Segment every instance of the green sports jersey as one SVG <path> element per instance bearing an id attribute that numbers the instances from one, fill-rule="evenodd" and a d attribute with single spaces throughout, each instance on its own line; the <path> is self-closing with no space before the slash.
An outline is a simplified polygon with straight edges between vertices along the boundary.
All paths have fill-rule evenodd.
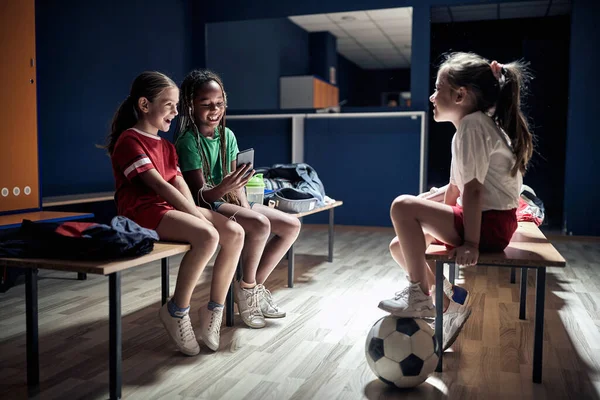
<path id="1" fill-rule="evenodd" d="M 182 172 L 200 169 L 202 170 L 202 163 L 200 145 L 207 156 L 212 178 L 215 185 L 219 184 L 227 173 L 223 174 L 222 167 L 220 160 L 220 133 L 217 127 L 213 138 L 207 138 L 201 135 L 196 135 L 195 131 L 189 130 L 180 135 L 176 140 L 175 145 L 179 160 L 179 165 Z M 234 134 L 229 128 L 225 128 L 225 136 L 227 147 L 227 167 L 230 168 L 231 162 L 235 160 L 239 151 L 236 139 Z M 203 172 L 206 177 L 206 171 Z"/>

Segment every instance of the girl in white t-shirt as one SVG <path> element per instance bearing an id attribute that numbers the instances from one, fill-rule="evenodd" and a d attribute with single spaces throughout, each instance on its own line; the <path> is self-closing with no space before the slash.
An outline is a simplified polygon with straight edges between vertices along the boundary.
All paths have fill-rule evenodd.
<path id="1" fill-rule="evenodd" d="M 529 76 L 524 65 L 518 62 L 503 65 L 471 53 L 452 53 L 447 56 L 438 71 L 435 93 L 429 98 L 433 105 L 434 120 L 438 122 L 452 122 L 457 130 L 452 141 L 452 157 L 450 179 L 443 203 L 406 195 L 396 198 L 391 207 L 391 217 L 397 237 L 390 244 L 391 255 L 408 273 L 409 286 L 397 293 L 393 299 L 383 300 L 378 307 L 400 317 L 436 317 L 431 295 L 435 277 L 424 256 L 427 246 L 436 239 L 450 247 L 457 264 L 471 266 L 477 263 L 479 251 L 504 251 L 517 227 L 516 213 L 522 180 L 533 151 L 532 137 L 526 119 L 520 109 L 521 93 Z M 468 291 L 444 282 L 444 350 L 451 345 L 469 316 Z"/>

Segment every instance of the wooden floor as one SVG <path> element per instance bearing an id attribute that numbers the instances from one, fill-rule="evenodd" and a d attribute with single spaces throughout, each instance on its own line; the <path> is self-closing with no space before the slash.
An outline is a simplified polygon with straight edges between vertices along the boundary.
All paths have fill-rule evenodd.
<path id="1" fill-rule="evenodd" d="M 549 269 L 545 325 L 543 384 L 531 383 L 535 275 L 529 274 L 528 321 L 518 321 L 518 284 L 509 284 L 509 269 L 477 268 L 462 269 L 458 281 L 472 291 L 473 312 L 460 337 L 444 357 L 445 373 L 434 375 L 414 390 L 394 390 L 377 380 L 367 366 L 364 353 L 365 337 L 372 324 L 385 314 L 376 307 L 381 298 L 390 296 L 405 285 L 404 275 L 390 258 L 387 248 L 392 230 L 337 228 L 334 264 L 327 263 L 327 229 L 305 227 L 297 245 L 295 289 L 286 288 L 286 262 L 282 262 L 267 285 L 288 313 L 287 319 L 269 320 L 267 327 L 259 331 L 246 328 L 237 315 L 234 328 L 223 327 L 220 350 L 214 353 L 204 347 L 198 357 L 184 357 L 173 348 L 157 317 L 160 299 L 160 269 L 158 263 L 124 273 L 122 281 L 123 299 L 123 397 L 130 399 L 410 399 L 414 398 L 511 399 L 600 399 L 600 246 L 600 242 L 557 242 L 557 247 L 569 262 L 566 269 Z M 42 399 L 104 399 L 108 397 L 108 283 L 105 277 L 90 276 L 87 281 L 77 281 L 72 274 L 41 271 L 39 285 L 39 302 Z M 0 295 L 0 391 L 2 399 L 25 398 L 25 319 L 24 286 L 20 285 Z M 208 299 L 208 268 L 193 297 L 192 321 L 197 325 L 197 311 Z M 177 260 L 173 260 L 171 283 L 175 283 Z"/>

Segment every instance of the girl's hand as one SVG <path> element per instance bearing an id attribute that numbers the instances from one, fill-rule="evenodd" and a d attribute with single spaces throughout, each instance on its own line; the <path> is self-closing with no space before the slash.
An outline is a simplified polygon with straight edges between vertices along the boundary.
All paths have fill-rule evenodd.
<path id="1" fill-rule="evenodd" d="M 254 170 L 251 170 L 253 164 L 246 164 L 225 176 L 219 186 L 221 186 L 226 193 L 239 190 L 245 186 L 254 174 Z M 245 178 L 244 175 L 249 172 Z"/>
<path id="2" fill-rule="evenodd" d="M 449 252 L 449 259 L 456 257 L 455 262 L 459 265 L 469 266 L 473 266 L 477 264 L 478 259 L 479 255 L 479 251 L 477 247 L 471 244 L 466 243 L 461 246 L 457 248 L 453 249 Z"/>

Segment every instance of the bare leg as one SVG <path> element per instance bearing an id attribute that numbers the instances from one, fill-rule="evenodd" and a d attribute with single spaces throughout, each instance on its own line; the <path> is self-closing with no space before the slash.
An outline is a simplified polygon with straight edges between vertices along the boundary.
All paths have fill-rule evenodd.
<path id="1" fill-rule="evenodd" d="M 389 247 L 392 257 L 400 266 L 406 270 L 405 265 L 406 265 L 400 244 L 397 237 L 394 237 L 390 243 Z M 429 292 L 432 293 L 433 284 L 435 281 L 435 266 L 434 262 L 428 261 L 426 263 L 427 265 L 426 272 L 429 285 Z M 425 234 L 426 248 L 436 239 L 434 237 L 428 234 Z M 450 300 L 444 292 L 444 308 L 447 308 Z"/>
<path id="2" fill-rule="evenodd" d="M 405 263 L 403 265 L 409 275 L 410 280 L 414 282 L 420 282 L 420 286 L 424 293 L 428 293 L 431 285 L 435 282 L 429 282 L 425 258 L 426 242 L 425 233 L 428 233 L 446 243 L 457 246 L 461 244 L 460 235 L 455 231 L 453 211 L 450 206 L 417 198 L 413 196 L 400 196 L 394 200 L 391 209 L 391 217 Z"/>
<path id="3" fill-rule="evenodd" d="M 252 210 L 268 218 L 271 226 L 271 232 L 275 235 L 267 244 L 262 255 L 257 271 L 256 278 L 258 283 L 263 284 L 272 272 L 298 237 L 301 228 L 301 224 L 298 218 L 285 213 L 279 210 L 274 209 L 258 204 L 254 204 Z"/>
<path id="4" fill-rule="evenodd" d="M 234 275 L 244 243 L 244 231 L 242 226 L 218 213 L 202 208 L 198 208 L 203 214 L 214 226 L 219 234 L 219 243 L 221 248 L 213 266 L 213 272 L 211 284 L 211 289 L 210 300 L 219 304 L 224 304 L 226 299 L 227 293 Z"/>
<path id="5" fill-rule="evenodd" d="M 191 243 L 191 248 L 184 256 L 181 262 L 177 278 L 175 291 L 172 300 L 179 308 L 185 308 L 189 306 L 192 294 L 198 280 L 206 265 L 214 253 L 217 247 L 219 239 L 218 233 L 216 229 L 200 219 L 184 212 L 173 210 L 165 214 L 158 226 L 156 230 L 161 240 Z"/>
<path id="6" fill-rule="evenodd" d="M 233 216 L 239 225 L 241 225 L 245 233 L 245 239 L 242 252 L 243 268 L 243 282 L 253 286 L 256 282 L 257 269 L 270 233 L 271 227 L 268 218 L 250 209 L 231 204 L 224 204 L 219 207 L 218 212 L 223 215 L 229 217 Z"/>

